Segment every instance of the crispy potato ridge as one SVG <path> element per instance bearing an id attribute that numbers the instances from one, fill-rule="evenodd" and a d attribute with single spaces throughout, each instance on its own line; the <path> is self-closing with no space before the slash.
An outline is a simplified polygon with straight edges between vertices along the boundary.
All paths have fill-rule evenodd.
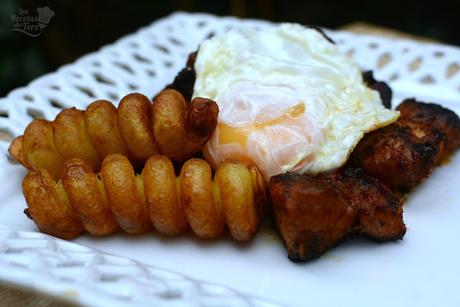
<path id="1" fill-rule="evenodd" d="M 45 233 L 65 239 L 72 239 L 78 236 L 84 232 L 83 226 L 70 204 L 61 182 L 56 183 L 53 177 L 46 169 L 31 172 L 26 176 L 23 182 L 22 187 L 27 204 L 29 204 L 28 208 L 29 212 L 40 231 Z"/>
<path id="2" fill-rule="evenodd" d="M 191 156 L 190 153 L 195 153 L 202 150 L 205 144 L 209 139 L 217 125 L 217 119 L 219 110 L 217 104 L 212 100 L 198 97 L 193 99 L 189 105 L 178 91 L 170 89 L 166 89 L 155 97 L 153 105 L 153 132 L 160 148 L 161 153 L 175 161 L 185 161 Z"/>
<path id="3" fill-rule="evenodd" d="M 113 154 L 104 159 L 101 172 L 103 185 L 113 213 L 116 221 L 123 230 L 129 233 L 142 233 L 150 229 L 151 227 L 146 210 L 144 198 L 142 191 L 142 187 L 137 180 L 133 167 L 125 156 L 117 154 Z M 63 173 L 62 178 L 72 174 Z"/>
<path id="4" fill-rule="evenodd" d="M 84 227 L 91 233 L 98 235 L 104 235 L 112 233 L 119 228 L 110 209 L 103 186 L 91 169 L 83 160 L 75 158 L 66 162 L 63 172 L 67 176 L 63 176 L 61 181 L 68 198 Z"/>
<path id="5" fill-rule="evenodd" d="M 388 126 L 366 134 L 353 151 L 350 161 L 361 168 L 369 175 L 381 181 L 393 190 L 402 193 L 407 193 L 428 177 L 436 166 L 437 166 L 460 147 L 460 118 L 456 113 L 437 104 L 421 102 L 414 99 L 405 99 L 396 109 L 402 113 L 398 121 Z"/>
<path id="6" fill-rule="evenodd" d="M 11 157 L 30 170 L 46 169 L 56 178 L 60 178 L 63 162 L 73 158 L 80 158 L 87 162 L 94 171 L 99 171 L 103 159 L 109 155 L 115 153 L 127 156 L 129 160 L 138 170 L 150 156 L 161 153 L 176 162 L 183 162 L 201 150 L 211 135 L 217 125 L 218 107 L 214 101 L 202 98 L 194 98 L 190 103 L 186 102 L 180 93 L 172 89 L 166 89 L 156 96 L 153 104 L 146 96 L 136 93 L 129 94 L 122 99 L 117 109 L 109 101 L 99 100 L 92 102 L 84 112 L 73 108 L 62 110 L 52 122 L 42 119 L 35 119 L 27 127 L 23 135 L 14 139 L 10 146 L 9 151 Z"/>
<path id="7" fill-rule="evenodd" d="M 99 169 L 101 161 L 97 153 L 90 140 L 88 133 L 84 112 L 73 108 L 63 110 L 59 113 L 53 122 L 54 140 L 57 151 L 62 155 L 64 162 L 74 157 L 78 157 L 86 161 L 90 165 L 92 169 Z M 23 149 L 27 151 L 28 147 Z"/>
<path id="8" fill-rule="evenodd" d="M 23 181 L 23 190 L 30 215 L 41 231 L 66 239 L 77 237 L 85 230 L 94 235 L 107 235 L 120 228 L 126 232 L 133 234 L 146 232 L 153 227 L 160 233 L 166 235 L 177 235 L 185 233 L 190 229 L 199 237 L 207 239 L 220 238 L 227 227 L 231 236 L 238 241 L 247 241 L 253 238 L 257 231 L 268 201 L 266 186 L 261 175 L 256 167 L 233 161 L 227 161 L 220 164 L 213 178 L 211 167 L 205 160 L 193 158 L 186 161 L 181 170 L 180 175 L 176 177 L 172 161 L 165 156 L 155 155 L 149 158 L 141 174 L 136 175 L 132 165 L 124 155 L 112 154 L 103 159 L 101 174 L 95 174 L 87 162 L 78 158 L 68 160 L 64 166 L 60 179 L 57 183 L 49 171 L 45 170 L 31 171 Z"/>
<path id="9" fill-rule="evenodd" d="M 53 127 L 52 123 L 38 118 L 29 124 L 25 131 L 25 135 L 14 140 L 10 147 L 10 153 L 18 162 L 23 163 L 26 167 L 36 169 L 45 169 L 55 176 L 58 175 L 63 165 L 64 160 L 57 150 L 54 139 Z"/>

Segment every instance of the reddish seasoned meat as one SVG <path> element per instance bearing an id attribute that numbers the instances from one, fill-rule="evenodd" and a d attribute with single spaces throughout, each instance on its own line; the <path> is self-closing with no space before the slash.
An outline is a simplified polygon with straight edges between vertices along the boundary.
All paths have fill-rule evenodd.
<path id="1" fill-rule="evenodd" d="M 357 233 L 367 235 L 379 241 L 397 240 L 403 237 L 406 229 L 402 217 L 402 205 L 398 198 L 386 187 L 376 180 L 366 175 L 359 169 L 346 168 L 331 174 L 326 174 L 315 176 L 300 175 L 295 173 L 288 173 L 276 176 L 271 178 L 269 189 L 271 193 L 275 222 L 287 249 L 289 258 L 293 261 L 307 261 L 318 257 L 345 238 Z"/>
<path id="2" fill-rule="evenodd" d="M 373 75 L 373 71 L 367 71 L 362 73 L 363 79 L 367 86 L 372 89 L 378 92 L 383 104 L 386 108 L 391 109 L 392 91 L 391 89 L 385 82 L 376 80 Z"/>
<path id="3" fill-rule="evenodd" d="M 196 78 L 196 74 L 195 72 L 194 65 L 196 58 L 197 52 L 193 52 L 189 54 L 186 65 L 176 76 L 172 83 L 167 86 L 166 85 L 166 89 L 174 89 L 180 92 L 188 102 L 191 100 L 193 93 L 193 89 Z"/>
<path id="4" fill-rule="evenodd" d="M 329 176 L 338 185 L 347 203 L 351 204 L 355 209 L 357 214 L 352 231 L 356 233 L 364 234 L 378 241 L 391 241 L 401 239 L 404 235 L 406 229 L 403 220 L 403 215 L 402 204 L 397 196 L 391 190 L 376 179 L 367 175 L 359 168 L 347 167 Z"/>
<path id="5" fill-rule="evenodd" d="M 433 168 L 460 146 L 460 119 L 455 113 L 438 105 L 419 102 L 410 99 L 405 101 L 397 108 L 401 113 L 401 117 L 396 123 L 368 134 L 359 142 L 352 155 L 351 159 L 354 164 L 362 168 L 367 174 L 378 179 L 395 191 L 402 192 L 407 192 L 429 176 Z"/>
<path id="6" fill-rule="evenodd" d="M 454 151 L 460 147 L 460 120 L 457 114 L 454 112 L 437 104 L 431 103 L 424 103 L 418 102 L 414 99 L 407 99 L 400 104 L 397 108 L 401 113 L 401 118 L 400 125 L 422 134 L 429 136 L 431 132 L 436 130 L 441 132 L 444 137 L 444 146 L 441 148 L 439 158 L 436 162 L 439 163 Z"/>
<path id="7" fill-rule="evenodd" d="M 276 224 L 287 249 L 289 258 L 293 261 L 304 261 L 318 257 L 341 240 L 348 234 L 355 217 L 355 211 L 351 205 L 345 202 L 341 191 L 326 177 L 311 177 L 293 173 L 285 173 L 271 178 L 269 188 L 272 199 L 273 212 Z"/>
<path id="8" fill-rule="evenodd" d="M 401 192 L 406 192 L 428 176 L 435 163 L 440 147 L 443 146 L 443 135 L 438 131 L 433 131 L 429 137 L 417 137 L 410 129 L 401 127 L 397 123 L 367 134 L 359 143 L 352 154 L 352 159 L 355 164 L 362 168 L 368 174 L 380 180 L 394 190 Z"/>

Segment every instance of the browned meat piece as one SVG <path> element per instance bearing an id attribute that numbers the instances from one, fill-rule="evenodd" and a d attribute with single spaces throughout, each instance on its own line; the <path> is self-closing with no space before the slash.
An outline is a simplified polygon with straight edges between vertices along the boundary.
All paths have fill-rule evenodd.
<path id="1" fill-rule="evenodd" d="M 378 241 L 391 241 L 400 239 L 404 236 L 406 229 L 403 220 L 403 215 L 402 204 L 399 198 L 386 186 L 376 179 L 365 174 L 361 169 L 352 167 L 346 167 L 341 170 L 332 174 L 329 176 L 339 187 L 342 192 L 345 199 L 356 211 L 357 216 L 353 226 L 353 232 L 364 234 Z"/>
<path id="2" fill-rule="evenodd" d="M 191 100 L 193 93 L 193 89 L 196 78 L 196 74 L 195 72 L 194 65 L 197 53 L 197 51 L 189 54 L 186 65 L 186 67 L 181 70 L 176 76 L 172 83 L 165 88 L 170 89 L 174 89 L 178 91 L 183 95 L 186 100 Z"/>
<path id="3" fill-rule="evenodd" d="M 432 103 L 422 103 L 418 102 L 414 99 L 407 99 L 400 104 L 397 108 L 401 113 L 401 118 L 400 125 L 403 126 L 408 127 L 417 133 L 429 135 L 433 130 L 439 130 L 444 136 L 445 140 L 444 145 L 440 153 L 438 163 L 440 162 L 454 151 L 460 147 L 460 119 L 456 113 L 439 105 Z"/>
<path id="4" fill-rule="evenodd" d="M 342 240 L 354 234 L 363 234 L 379 241 L 397 240 L 403 237 L 406 229 L 402 217 L 402 205 L 398 198 L 386 187 L 377 180 L 366 175 L 359 169 L 346 168 L 331 174 L 319 175 L 315 177 L 293 173 L 282 174 L 271 178 L 269 189 L 272 197 L 273 211 L 276 224 L 288 251 L 288 257 L 293 261 L 307 261 L 318 257 Z"/>
<path id="5" fill-rule="evenodd" d="M 460 146 L 460 120 L 455 113 L 438 105 L 419 102 L 410 99 L 404 101 L 397 109 L 401 111 L 401 117 L 396 123 L 368 134 L 359 142 L 352 155 L 351 159 L 354 164 L 362 168 L 367 174 L 378 179 L 395 191 L 402 192 L 407 192 L 427 177 L 435 166 Z"/>
<path id="6" fill-rule="evenodd" d="M 384 82 L 375 80 L 372 71 L 365 71 L 367 72 L 363 72 L 362 77 L 363 75 L 363 80 L 367 85 L 370 88 L 378 92 L 382 101 L 383 104 L 386 108 L 391 109 L 392 92 L 391 88 Z"/>
<path id="7" fill-rule="evenodd" d="M 271 178 L 269 188 L 272 199 L 272 205 L 275 221 L 288 252 L 288 257 L 293 261 L 304 261 L 318 257 L 341 240 L 348 234 L 356 214 L 351 204 L 346 203 L 341 192 L 332 181 L 324 177 L 311 177 L 293 173 L 285 173 Z"/>
<path id="8" fill-rule="evenodd" d="M 355 149 L 352 155 L 352 159 L 355 164 L 363 168 L 366 173 L 380 180 L 395 191 L 406 192 L 416 185 L 430 174 L 440 147 L 442 146 L 443 138 L 442 134 L 438 132 L 434 134 L 432 138 L 424 137 L 420 138 L 409 129 L 403 128 L 396 124 L 394 124 L 366 135 L 360 142 Z"/>
<path id="9" fill-rule="evenodd" d="M 325 32 L 320 26 L 314 25 L 307 25 L 307 27 L 315 30 L 319 32 L 324 38 L 330 42 L 330 43 L 335 44 L 335 40 L 334 42 Z"/>

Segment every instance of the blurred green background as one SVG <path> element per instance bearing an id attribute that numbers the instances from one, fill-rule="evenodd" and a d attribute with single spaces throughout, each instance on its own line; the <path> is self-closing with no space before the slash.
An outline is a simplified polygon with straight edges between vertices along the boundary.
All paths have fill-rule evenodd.
<path id="1" fill-rule="evenodd" d="M 449 44 L 460 45 L 460 1 L 400 1 L 389 0 L 383 1 L 337 1 L 323 0 L 301 1 L 273 0 L 261 1 L 228 0 L 222 1 L 200 0 L 154 1 L 140 0 L 125 1 L 91 0 L 73 1 L 0 0 L 0 98 L 16 87 L 23 86 L 38 76 L 57 69 L 61 65 L 71 62 L 84 54 L 95 50 L 108 43 L 177 10 L 207 12 L 219 15 L 233 15 L 241 17 L 260 18 L 275 21 L 287 21 L 319 25 L 331 28 L 336 28 L 349 23 L 361 21 L 383 26 L 410 33 L 431 38 Z M 16 31 L 11 31 L 12 25 L 11 16 L 17 14 L 19 9 L 26 9 L 34 16 L 36 8 L 41 6 L 49 6 L 56 14 L 40 36 L 34 38 Z"/>

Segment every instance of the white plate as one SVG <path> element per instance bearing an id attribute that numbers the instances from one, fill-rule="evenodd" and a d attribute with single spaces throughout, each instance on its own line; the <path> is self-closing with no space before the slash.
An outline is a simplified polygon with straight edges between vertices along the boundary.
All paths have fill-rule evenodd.
<path id="1" fill-rule="evenodd" d="M 75 240 L 73 244 L 38 233 L 36 226 L 21 213 L 26 206 L 20 188 L 25 171 L 22 167 L 10 165 L 6 158 L 7 143 L 1 141 L 0 171 L 0 275 L 2 279 L 67 297 L 86 304 L 109 305 L 146 304 L 172 306 L 186 305 L 227 306 L 276 306 L 266 301 L 278 302 L 295 306 L 460 306 L 460 266 L 458 262 L 460 248 L 457 243 L 460 232 L 460 154 L 454 155 L 449 163 L 439 168 L 411 194 L 404 207 L 404 217 L 408 230 L 403 241 L 380 244 L 362 240 L 350 240 L 331 250 L 320 259 L 303 264 L 294 264 L 288 260 L 282 243 L 270 225 L 265 225 L 254 241 L 248 244 L 237 244 L 226 238 L 208 242 L 193 237 L 165 238 L 154 232 L 137 236 L 117 234 L 102 238 L 85 235 Z M 211 32 L 219 32 L 237 24 L 248 24 L 263 27 L 271 25 L 258 21 L 242 21 L 231 18 L 218 18 L 211 15 L 178 13 L 161 20 L 144 29 L 76 62 L 31 83 L 28 87 L 15 90 L 0 102 L 0 130 L 16 135 L 21 134 L 29 121 L 28 111 L 40 112 L 51 120 L 59 110 L 51 105 L 58 103 L 65 107 L 76 106 L 81 108 L 93 100 L 85 92 L 92 92 L 95 97 L 116 100 L 134 89 L 151 96 L 169 82 L 185 62 L 187 53 L 195 49 L 198 43 Z M 340 48 L 351 55 L 365 69 L 375 69 L 377 77 L 391 81 L 397 102 L 404 97 L 413 96 L 443 104 L 460 112 L 460 72 L 450 76 L 447 72 L 449 65 L 452 72 L 459 65 L 460 51 L 453 47 L 431 44 L 420 44 L 403 40 L 395 41 L 369 36 L 360 36 L 343 32 L 329 32 Z M 176 271 L 186 275 L 168 273 L 155 267 Z M 197 281 L 204 280 L 231 288 Z"/>

